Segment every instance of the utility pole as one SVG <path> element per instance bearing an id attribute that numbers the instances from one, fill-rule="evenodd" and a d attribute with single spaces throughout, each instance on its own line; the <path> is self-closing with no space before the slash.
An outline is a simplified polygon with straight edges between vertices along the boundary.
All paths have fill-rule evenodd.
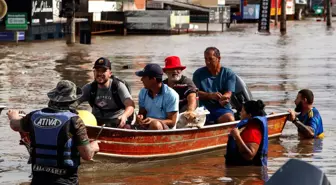
<path id="1" fill-rule="evenodd" d="M 277 26 L 278 24 L 278 0 L 275 0 L 275 21 L 274 25 Z"/>
<path id="2" fill-rule="evenodd" d="M 66 44 L 71 45 L 71 44 L 75 44 L 75 18 L 73 15 L 72 17 L 68 17 L 67 19 L 67 23 L 66 23 L 69 29 L 68 28 L 68 32 L 66 38 Z"/>
<path id="3" fill-rule="evenodd" d="M 327 5 L 326 6 L 326 15 L 327 13 L 326 17 L 326 21 L 327 27 L 331 27 L 331 17 L 332 17 L 331 13 L 332 15 L 331 10 L 331 4 L 330 0 L 326 0 Z"/>
<path id="4" fill-rule="evenodd" d="M 70 45 L 75 44 L 75 0 L 67 0 L 66 5 L 66 19 L 67 17 L 66 25 L 68 29 L 67 33 L 66 34 L 66 44 Z M 64 1 L 66 0 L 62 0 Z"/>
<path id="5" fill-rule="evenodd" d="M 281 20 L 280 27 L 280 31 L 282 34 L 286 34 L 286 0 L 281 0 Z"/>

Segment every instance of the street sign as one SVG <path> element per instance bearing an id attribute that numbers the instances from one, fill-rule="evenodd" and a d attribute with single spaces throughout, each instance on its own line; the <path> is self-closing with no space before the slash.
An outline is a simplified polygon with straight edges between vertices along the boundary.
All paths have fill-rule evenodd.
<path id="1" fill-rule="evenodd" d="M 28 29 L 27 18 L 27 13 L 21 12 L 8 12 L 7 17 L 6 15 L 6 20 L 5 25 L 6 23 L 6 29 L 9 30 L 26 30 Z"/>
<path id="2" fill-rule="evenodd" d="M 216 7 L 210 8 L 209 17 L 209 23 L 230 23 L 231 21 L 231 17 L 230 6 L 219 6 L 221 7 Z"/>
<path id="3" fill-rule="evenodd" d="M 258 24 L 258 31 L 260 32 L 264 32 L 269 33 L 270 31 L 270 16 L 271 4 L 270 0 L 261 0 L 260 7 L 259 19 Z"/>
<path id="4" fill-rule="evenodd" d="M 222 6 L 224 7 L 219 7 L 219 23 L 230 23 L 231 21 L 231 10 L 230 6 Z"/>

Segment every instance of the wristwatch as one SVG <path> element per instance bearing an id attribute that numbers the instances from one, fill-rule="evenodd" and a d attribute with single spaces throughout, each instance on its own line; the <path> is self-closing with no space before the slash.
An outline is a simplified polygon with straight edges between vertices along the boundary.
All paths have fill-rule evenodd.
<path id="1" fill-rule="evenodd" d="M 291 122 L 296 123 L 299 121 L 299 120 L 296 116 L 295 119 Z"/>

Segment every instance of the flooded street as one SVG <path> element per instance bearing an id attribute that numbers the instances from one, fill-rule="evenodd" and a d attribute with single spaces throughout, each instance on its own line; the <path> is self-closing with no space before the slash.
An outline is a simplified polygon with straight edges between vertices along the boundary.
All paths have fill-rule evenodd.
<path id="1" fill-rule="evenodd" d="M 252 92 L 254 99 L 260 99 L 267 103 L 266 112 L 282 112 L 294 107 L 294 100 L 298 91 L 303 88 L 310 88 L 315 94 L 315 106 L 321 113 L 323 120 L 326 138 L 322 141 L 307 140 L 301 141 L 297 138 L 296 127 L 288 121 L 283 133 L 279 139 L 271 141 L 269 148 L 268 170 L 263 172 L 258 168 L 244 167 L 226 169 L 224 165 L 224 150 L 217 151 L 192 157 L 153 163 L 143 163 L 134 165 L 126 164 L 117 164 L 95 171 L 88 169 L 82 169 L 80 175 L 80 184 L 123 185 L 130 184 L 145 185 L 150 184 L 161 185 L 199 184 L 197 185 L 216 184 L 240 185 L 263 184 L 266 175 L 270 176 L 290 158 L 298 158 L 309 162 L 321 168 L 325 173 L 332 184 L 336 183 L 336 127 L 335 123 L 336 119 L 335 109 L 336 103 L 336 39 L 334 30 L 327 30 L 324 22 L 303 21 L 287 23 L 287 35 L 282 37 L 276 28 L 269 37 L 256 34 L 257 25 L 238 25 L 223 33 L 178 35 L 172 36 L 93 36 L 92 45 L 77 45 L 73 47 L 67 47 L 64 41 L 53 41 L 33 43 L 21 43 L 17 46 L 13 45 L 0 45 L 0 103 L 9 107 L 23 110 L 27 112 L 45 107 L 48 100 L 46 93 L 55 86 L 60 79 L 70 79 L 80 86 L 93 80 L 92 71 L 93 62 L 101 56 L 108 57 L 112 62 L 114 74 L 127 80 L 131 84 L 133 97 L 137 100 L 137 95 L 142 85 L 139 78 L 134 75 L 135 71 L 143 68 L 145 64 L 155 62 L 163 66 L 165 57 L 169 55 L 178 55 L 187 68 L 183 73 L 190 77 L 197 68 L 204 66 L 203 52 L 207 46 L 215 46 L 220 49 L 222 58 L 222 65 L 230 68 L 244 79 Z M 19 145 L 19 134 L 11 131 L 4 110 L 0 117 L 0 155 L 4 162 L 0 162 L 0 184 L 18 184 L 29 181 L 30 167 L 27 163 L 28 154 L 24 146 Z M 230 177 L 233 181 L 227 183 L 225 177 Z"/>

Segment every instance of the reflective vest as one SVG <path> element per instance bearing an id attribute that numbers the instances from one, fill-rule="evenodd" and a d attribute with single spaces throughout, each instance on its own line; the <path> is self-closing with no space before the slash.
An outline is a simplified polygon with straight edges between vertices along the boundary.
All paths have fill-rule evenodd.
<path id="1" fill-rule="evenodd" d="M 227 147 L 227 151 L 225 156 L 227 165 L 246 166 L 254 165 L 257 166 L 267 166 L 268 141 L 268 126 L 267 119 L 266 117 L 262 117 L 256 116 L 258 117 L 253 117 L 252 119 L 256 119 L 260 124 L 262 131 L 262 140 L 259 147 L 258 151 L 255 157 L 251 160 L 247 160 L 243 157 L 239 151 L 238 147 L 234 139 L 230 134 L 228 137 Z M 251 119 L 250 119 L 246 119 L 241 121 L 237 124 L 236 128 L 240 129 L 246 126 Z"/>
<path id="2" fill-rule="evenodd" d="M 77 115 L 69 111 L 52 113 L 48 113 L 40 111 L 35 112 L 31 117 L 32 124 L 32 128 L 30 134 L 32 150 L 31 156 L 32 158 L 33 171 L 43 171 L 52 173 L 62 175 L 66 174 L 66 169 L 77 169 L 80 163 L 80 158 L 79 153 L 76 147 L 73 143 L 72 133 L 70 135 L 70 122 L 71 118 Z"/>

